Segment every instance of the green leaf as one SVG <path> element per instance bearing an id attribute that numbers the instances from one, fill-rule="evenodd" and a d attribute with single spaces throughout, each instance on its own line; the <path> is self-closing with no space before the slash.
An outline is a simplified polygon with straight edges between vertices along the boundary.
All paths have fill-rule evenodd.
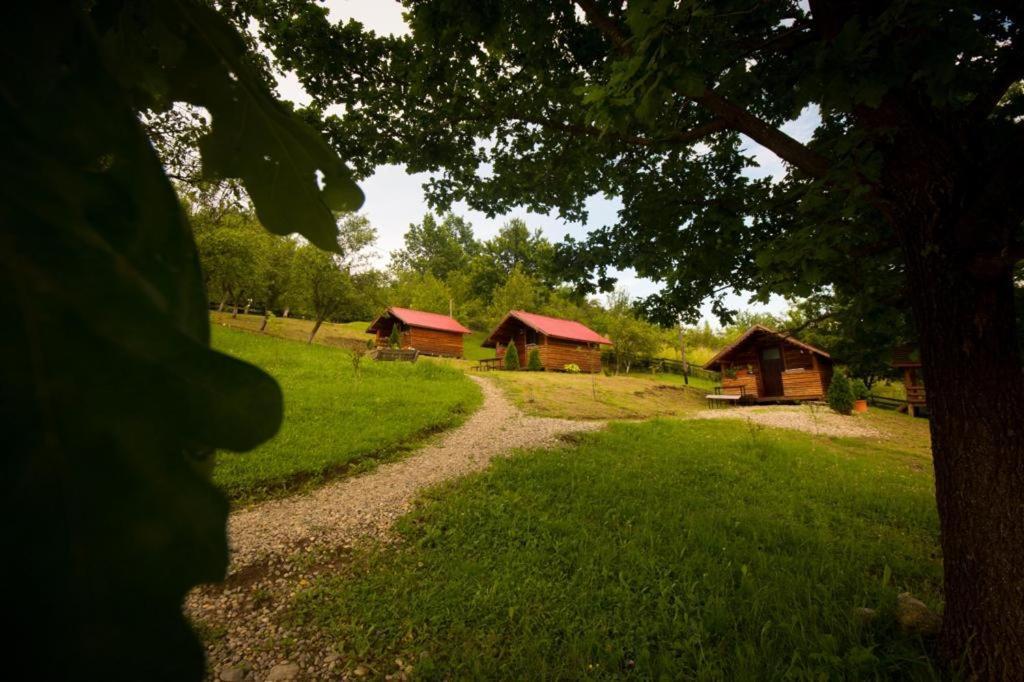
<path id="1" fill-rule="evenodd" d="M 165 36 L 161 44 L 174 47 L 145 53 L 151 61 L 145 76 L 147 86 L 162 77 L 160 101 L 182 101 L 206 108 L 212 117 L 210 132 L 199 141 L 204 175 L 211 179 L 240 178 L 254 204 L 261 223 L 274 234 L 300 233 L 321 248 L 337 251 L 335 213 L 356 211 L 363 203 L 363 195 L 343 163 L 315 130 L 270 95 L 269 89 L 251 65 L 244 41 L 212 8 L 198 2 L 147 3 L 124 1 L 125 15 L 156 23 L 164 31 L 149 32 Z M 120 41 L 108 41 L 118 48 L 112 59 L 118 63 L 139 56 Z"/>

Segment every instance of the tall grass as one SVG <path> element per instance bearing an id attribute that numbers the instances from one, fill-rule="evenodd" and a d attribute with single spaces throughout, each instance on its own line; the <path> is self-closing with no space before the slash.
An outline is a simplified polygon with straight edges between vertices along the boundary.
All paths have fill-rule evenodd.
<path id="1" fill-rule="evenodd" d="M 583 439 L 579 448 L 528 454 L 497 462 L 489 472 L 436 491 L 428 502 L 402 521 L 400 545 L 365 550 L 346 574 L 324 578 L 296 599 L 291 618 L 319 630 L 352 666 L 362 663 L 381 676 L 394 671 L 395 658 L 411 663 L 420 679 L 852 679 L 936 677 L 923 642 L 899 633 L 892 616 L 897 593 L 907 589 L 935 605 L 941 578 L 931 477 L 918 469 L 920 454 L 853 441 L 824 440 L 814 448 L 809 436 L 770 429 L 752 435 L 737 423 L 660 421 L 616 426 Z M 869 625 L 855 618 L 854 607 L 876 607 L 881 615 Z"/>

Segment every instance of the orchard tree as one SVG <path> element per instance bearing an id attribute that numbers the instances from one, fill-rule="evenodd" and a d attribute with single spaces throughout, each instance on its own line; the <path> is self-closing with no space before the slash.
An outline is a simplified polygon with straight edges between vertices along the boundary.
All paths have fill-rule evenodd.
<path id="1" fill-rule="evenodd" d="M 205 108 L 213 123 L 199 141 L 203 176 L 212 183 L 235 177 L 243 184 L 262 225 L 278 235 L 298 230 L 319 247 L 335 248 L 335 211 L 356 210 L 363 198 L 340 160 L 312 129 L 271 97 L 239 33 L 201 0 L 60 2 L 43 0 L 6 6 L 1 32 L 5 66 L 0 82 L 0 125 L 5 133 L 0 196 L 0 302 L 7 316 L 0 344 L 5 361 L 0 382 L 6 470 L 2 480 L 5 541 L 13 548 L 2 566 L 8 627 L 6 676 L 12 679 L 103 679 L 202 680 L 204 651 L 181 610 L 184 596 L 194 585 L 222 580 L 227 567 L 227 499 L 209 479 L 216 450 L 247 451 L 272 437 L 282 420 L 282 397 L 277 383 L 260 369 L 211 349 L 207 296 L 188 219 L 139 119 L 183 101 Z"/>
<path id="2" fill-rule="evenodd" d="M 421 275 L 431 275 L 439 280 L 445 280 L 453 273 L 464 269 L 480 248 L 473 235 L 472 228 L 468 221 L 451 213 L 446 214 L 439 223 L 433 214 L 427 213 L 420 224 L 412 224 L 404 236 L 405 248 L 392 254 L 392 260 L 397 267 L 411 270 Z"/>
<path id="3" fill-rule="evenodd" d="M 292 270 L 297 298 L 314 319 L 314 323 L 306 343 L 311 344 L 323 322 L 338 314 L 351 303 L 354 293 L 351 277 L 334 254 L 324 252 L 312 245 L 305 245 L 298 248 L 295 254 Z"/>
<path id="4" fill-rule="evenodd" d="M 562 265 L 582 282 L 611 287 L 610 267 L 629 267 L 664 284 L 662 291 L 645 302 L 650 313 L 673 322 L 711 296 L 716 313 L 730 317 L 722 294 L 733 289 L 803 298 L 831 287 L 858 297 L 903 297 L 909 305 L 928 378 L 936 493 L 942 533 L 945 609 L 940 654 L 980 679 L 1024 679 L 1024 379 L 1015 316 L 1013 272 L 1024 253 L 1024 93 L 1024 6 L 999 0 L 886 2 L 721 0 L 714 2 L 580 0 L 560 2 L 405 0 L 413 35 L 394 39 L 362 32 L 358 24 L 331 25 L 324 9 L 309 1 L 259 2 L 260 33 L 283 67 L 296 70 L 319 111 L 332 104 L 347 112 L 323 123 L 337 149 L 360 156 L 364 173 L 375 163 L 399 163 L 434 175 L 426 190 L 440 211 L 458 201 L 493 215 L 519 206 L 584 219 L 586 200 L 597 193 L 620 197 L 619 220 L 561 248 Z M 753 163 L 743 145 L 751 140 L 777 155 L 789 171 L 779 184 L 743 174 Z M 810 140 L 796 140 L 782 126 L 804 110 L 821 120 Z"/>
<path id="5" fill-rule="evenodd" d="M 541 288 L 537 282 L 516 265 L 512 270 L 503 284 L 492 291 L 489 298 L 490 306 L 490 316 L 488 322 L 489 327 L 496 325 L 511 310 L 536 310 L 543 296 Z"/>
<path id="6" fill-rule="evenodd" d="M 262 266 L 260 275 L 256 282 L 255 291 L 257 297 L 264 307 L 264 316 L 259 331 L 265 331 L 272 313 L 286 298 L 292 286 L 293 267 L 297 245 L 291 238 L 266 235 L 261 235 L 257 245 Z"/>
<path id="7" fill-rule="evenodd" d="M 231 211 L 220 219 L 217 225 L 198 234 L 196 240 L 201 264 L 208 291 L 218 296 L 218 310 L 222 311 L 227 300 L 233 304 L 233 317 L 237 316 L 240 301 L 246 296 L 256 293 L 264 280 L 268 254 L 264 247 L 266 237 L 253 216 L 239 211 Z"/>
<path id="8" fill-rule="evenodd" d="M 604 326 L 613 345 L 616 375 L 622 369 L 627 375 L 634 361 L 643 356 L 651 357 L 662 347 L 663 338 L 660 330 L 644 321 L 637 318 L 630 297 L 625 291 L 618 290 L 608 295 Z"/>
<path id="9" fill-rule="evenodd" d="M 393 305 L 431 312 L 447 314 L 453 299 L 451 291 L 445 283 L 429 272 L 422 274 L 412 271 L 405 271 L 399 273 L 392 285 L 389 302 Z"/>

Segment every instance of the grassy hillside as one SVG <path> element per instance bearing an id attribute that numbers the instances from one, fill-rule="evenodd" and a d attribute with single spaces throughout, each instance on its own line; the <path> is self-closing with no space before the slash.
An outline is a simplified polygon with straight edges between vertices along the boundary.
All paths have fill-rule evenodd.
<path id="1" fill-rule="evenodd" d="M 929 459 L 919 449 L 849 440 L 816 439 L 792 432 L 750 430 L 735 422 L 658 421 L 618 425 L 582 439 L 580 447 L 534 453 L 496 462 L 489 472 L 440 488 L 400 523 L 401 542 L 396 546 L 366 548 L 343 571 L 323 578 L 296 598 L 291 619 L 318 632 L 350 668 L 362 663 L 381 678 L 401 659 L 422 679 L 937 679 L 921 639 L 900 634 L 892 618 L 897 594 L 907 589 L 936 608 L 942 574 Z M 866 625 L 853 614 L 857 606 L 878 609 L 878 619 Z"/>
<path id="2" fill-rule="evenodd" d="M 338 348 L 300 343 L 213 326 L 213 342 L 216 349 L 258 365 L 277 379 L 285 396 L 285 421 L 276 438 L 246 454 L 221 453 L 213 478 L 234 499 L 256 499 L 354 467 L 365 466 L 370 459 L 390 455 L 430 433 L 455 424 L 480 404 L 480 391 L 462 372 L 439 363 L 376 363 L 364 357 L 360 374 L 356 378 L 349 353 Z"/>
<path id="3" fill-rule="evenodd" d="M 370 321 L 355 321 L 344 323 L 324 322 L 315 338 L 313 343 L 346 348 L 357 346 L 363 346 L 374 336 L 365 332 Z M 301 341 L 306 341 L 313 326 L 313 321 L 293 318 L 273 318 L 270 323 L 266 332 L 266 336 Z M 233 318 L 230 313 L 220 313 L 213 311 L 211 315 L 211 324 L 252 331 L 257 331 L 262 323 L 262 316 L 239 314 L 237 318 Z M 494 349 L 484 348 L 480 346 L 486 337 L 486 332 L 474 332 L 465 337 L 464 344 L 465 359 L 475 361 L 482 358 L 494 357 Z"/>
<path id="4" fill-rule="evenodd" d="M 481 375 L 495 380 L 512 400 L 527 413 L 540 416 L 574 419 L 630 419 L 682 415 L 704 406 L 704 394 L 710 389 L 710 382 L 701 382 L 691 377 L 691 388 L 684 387 L 682 377 L 678 375 L 636 372 L 629 375 L 612 376 L 550 372 L 520 372 L 490 371 Z"/>

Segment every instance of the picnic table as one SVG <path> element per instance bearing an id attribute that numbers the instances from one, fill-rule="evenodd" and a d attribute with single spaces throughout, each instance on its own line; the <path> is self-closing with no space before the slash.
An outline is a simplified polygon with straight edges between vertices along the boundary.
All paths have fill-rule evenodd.
<path id="1" fill-rule="evenodd" d="M 722 393 L 723 386 L 714 386 L 714 393 L 706 395 L 708 407 L 712 408 L 738 404 L 745 396 L 745 388 L 742 386 L 739 387 L 739 393 Z"/>
<path id="2" fill-rule="evenodd" d="M 474 369 L 482 371 L 487 371 L 497 369 L 500 367 L 500 358 L 485 358 L 478 360 L 478 363 Z"/>

